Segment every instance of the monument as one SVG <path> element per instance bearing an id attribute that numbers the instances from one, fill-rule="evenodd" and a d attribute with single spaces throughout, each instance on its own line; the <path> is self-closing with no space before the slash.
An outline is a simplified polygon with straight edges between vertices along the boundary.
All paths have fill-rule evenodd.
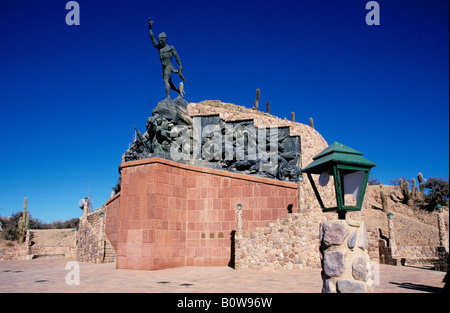
<path id="1" fill-rule="evenodd" d="M 117 253 L 117 268 L 142 269 L 159 269 L 178 266 L 234 265 L 234 235 L 236 231 L 236 204 L 242 205 L 242 226 L 245 232 L 268 224 L 293 212 L 299 212 L 299 200 L 302 156 L 302 136 L 291 132 L 292 122 L 276 120 L 276 124 L 268 126 L 254 123 L 256 116 L 248 118 L 244 113 L 231 120 L 218 113 L 196 114 L 192 109 L 193 104 L 186 101 L 183 96 L 183 88 L 176 88 L 172 80 L 172 74 L 176 74 L 184 81 L 181 60 L 174 46 L 168 45 L 165 33 L 160 34 L 157 41 L 153 33 L 154 20 L 148 19 L 149 33 L 153 46 L 159 51 L 166 97 L 157 103 L 146 120 L 145 131 L 141 132 L 135 125 L 136 139 L 124 153 L 119 168 L 120 177 L 115 188 L 115 193 L 107 203 L 106 224 L 105 231 Z M 307 156 L 312 155 L 326 143 L 316 131 L 305 125 L 297 125 L 306 136 Z M 170 96 L 173 90 L 179 95 L 174 99 Z M 178 65 L 178 70 L 170 61 L 174 58 Z M 320 138 L 312 144 L 310 136 Z M 312 192 L 303 192 L 304 197 Z"/>
<path id="2" fill-rule="evenodd" d="M 252 120 L 244 120 L 229 122 L 222 120 L 219 115 L 196 117 L 192 118 L 187 111 L 188 103 L 183 97 L 183 90 L 176 88 L 172 81 L 172 74 L 177 73 L 182 80 L 187 81 L 182 74 L 183 69 L 180 58 L 174 46 L 167 45 L 167 35 L 163 33 L 159 34 L 156 41 L 152 28 L 155 21 L 149 20 L 149 33 L 153 46 L 158 49 L 162 67 L 166 98 L 160 101 L 152 111 L 152 116 L 147 118 L 146 129 L 143 135 L 135 126 L 136 134 L 136 139 L 132 146 L 124 153 L 122 162 L 126 162 L 158 157 L 183 163 L 224 170 L 237 172 L 284 181 L 298 182 L 300 171 L 300 138 L 296 136 L 291 136 L 288 127 L 264 128 L 255 127 Z M 170 90 L 177 92 L 178 96 L 172 100 Z M 171 62 L 174 57 L 179 66 L 177 70 Z M 115 188 L 116 192 L 120 191 L 121 178 Z"/>
<path id="3" fill-rule="evenodd" d="M 192 118 L 187 111 L 188 103 L 183 97 L 184 90 L 177 88 L 172 81 L 172 74 L 177 73 L 182 80 L 187 81 L 182 74 L 183 69 L 180 58 L 174 46 L 167 45 L 167 36 L 164 32 L 158 35 L 158 42 L 152 30 L 154 21 L 148 19 L 149 35 L 153 45 L 159 52 L 159 57 L 161 61 L 166 98 L 160 101 L 152 111 L 152 116 L 147 118 L 144 135 L 134 126 L 136 133 L 136 139 L 132 146 L 123 154 L 122 162 L 126 162 L 158 157 L 183 163 L 259 176 L 274 179 L 298 182 L 300 171 L 300 138 L 296 136 L 291 136 L 288 127 L 281 128 L 263 129 L 254 126 L 253 121 L 245 120 L 230 122 L 223 121 L 218 115 Z M 121 189 L 121 176 L 114 190 L 117 194 Z M 170 90 L 177 92 L 178 96 L 172 100 Z M 178 69 L 171 63 L 172 57 L 177 61 Z"/>

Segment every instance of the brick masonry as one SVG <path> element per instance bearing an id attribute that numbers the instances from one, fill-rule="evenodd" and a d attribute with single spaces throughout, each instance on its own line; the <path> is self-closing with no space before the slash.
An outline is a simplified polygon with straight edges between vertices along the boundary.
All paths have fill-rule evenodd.
<path id="1" fill-rule="evenodd" d="M 244 229 L 251 230 L 288 215 L 288 208 L 297 211 L 298 195 L 298 184 L 182 164 L 158 158 L 122 163 L 122 188 L 120 194 L 106 203 L 108 208 L 106 233 L 117 252 L 117 268 L 144 269 L 158 269 L 181 266 L 231 265 L 234 261 L 233 253 L 234 247 L 233 239 L 236 226 L 236 204 L 241 203 L 243 207 Z"/>

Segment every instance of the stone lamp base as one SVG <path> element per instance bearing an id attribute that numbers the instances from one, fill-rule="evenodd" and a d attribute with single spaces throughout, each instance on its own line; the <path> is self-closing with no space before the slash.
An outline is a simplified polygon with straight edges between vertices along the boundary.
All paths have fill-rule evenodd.
<path id="1" fill-rule="evenodd" d="M 367 250 L 367 239 L 366 228 L 364 222 L 345 220 L 335 220 L 320 223 L 320 234 L 322 265 L 322 274 L 323 284 L 322 293 L 371 293 L 373 289 L 372 273 L 369 256 Z"/>

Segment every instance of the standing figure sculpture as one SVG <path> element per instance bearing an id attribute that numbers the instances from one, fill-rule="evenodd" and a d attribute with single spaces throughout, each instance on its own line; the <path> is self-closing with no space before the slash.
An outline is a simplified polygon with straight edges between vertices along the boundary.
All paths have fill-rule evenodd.
<path id="1" fill-rule="evenodd" d="M 183 92 L 176 88 L 172 82 L 171 77 L 172 73 L 177 73 L 182 80 L 186 81 L 181 72 L 183 68 L 182 67 L 180 58 L 174 46 L 167 45 L 167 35 L 163 32 L 158 35 L 158 42 L 155 38 L 152 29 L 153 21 L 149 18 L 149 34 L 153 44 L 153 46 L 159 50 L 159 54 L 162 65 L 163 78 L 168 101 L 171 99 L 170 94 L 171 89 L 175 91 L 183 98 Z M 174 56 L 179 66 L 178 71 L 171 62 L 172 56 Z"/>

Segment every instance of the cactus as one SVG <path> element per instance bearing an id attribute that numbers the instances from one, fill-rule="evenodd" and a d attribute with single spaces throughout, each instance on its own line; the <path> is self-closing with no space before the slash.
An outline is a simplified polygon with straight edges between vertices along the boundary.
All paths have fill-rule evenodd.
<path id="1" fill-rule="evenodd" d="M 310 127 L 314 129 L 314 124 L 313 119 L 311 116 L 310 119 L 309 117 Z"/>
<path id="2" fill-rule="evenodd" d="M 259 105 L 260 93 L 260 89 L 256 89 L 256 93 L 255 106 L 255 110 L 259 111 L 258 110 Z"/>
<path id="3" fill-rule="evenodd" d="M 408 205 L 411 205 L 412 203 L 410 190 L 409 192 L 409 185 L 408 181 L 404 181 L 403 184 L 403 186 L 401 188 L 405 203 Z"/>
<path id="4" fill-rule="evenodd" d="M 268 101 L 266 104 L 266 110 L 267 114 L 270 114 L 270 104 Z"/>
<path id="5" fill-rule="evenodd" d="M 291 112 L 291 121 L 294 122 L 295 122 L 295 113 L 293 112 Z"/>
<path id="6" fill-rule="evenodd" d="M 387 204 L 387 200 L 386 196 L 384 192 L 383 186 L 382 184 L 378 185 L 380 186 L 380 196 L 382 204 L 382 211 L 387 213 L 388 211 Z"/>
<path id="7" fill-rule="evenodd" d="M 421 172 L 419 172 L 417 176 L 417 177 L 419 184 L 420 193 L 423 195 L 424 193 L 424 187 L 422 181 L 423 183 L 423 176 Z"/>
<path id="8" fill-rule="evenodd" d="M 418 182 L 421 183 L 423 182 L 423 176 L 421 172 L 419 172 L 417 176 Z"/>
<path id="9" fill-rule="evenodd" d="M 179 95 L 183 98 L 185 93 L 184 89 L 184 85 L 183 82 L 180 82 L 179 85 Z"/>
<path id="10" fill-rule="evenodd" d="M 403 179 L 401 178 L 399 178 L 399 183 L 398 181 L 400 189 L 401 191 L 403 188 Z"/>
<path id="11" fill-rule="evenodd" d="M 20 235 L 19 239 L 19 243 L 22 244 L 23 243 L 27 228 L 28 228 L 29 222 L 29 212 L 26 212 L 27 206 L 27 199 L 25 196 L 24 203 L 23 213 L 22 217 L 20 217 L 18 222 L 19 234 Z"/>
<path id="12" fill-rule="evenodd" d="M 414 186 L 413 190 L 414 196 L 415 197 L 417 197 L 419 194 L 419 190 L 417 186 Z"/>
<path id="13" fill-rule="evenodd" d="M 417 187 L 416 189 L 416 182 L 414 178 L 412 180 L 411 196 L 411 198 L 413 198 L 417 196 L 416 191 Z"/>

